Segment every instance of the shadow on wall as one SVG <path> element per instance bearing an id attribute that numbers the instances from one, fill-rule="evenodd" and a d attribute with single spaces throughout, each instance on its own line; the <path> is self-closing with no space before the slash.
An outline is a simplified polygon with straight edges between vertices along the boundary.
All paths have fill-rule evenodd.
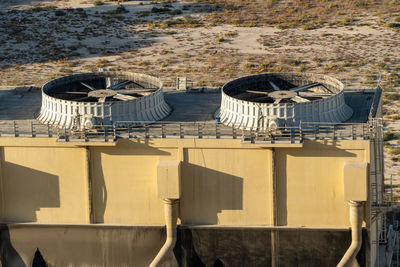
<path id="1" fill-rule="evenodd" d="M 316 160 L 325 160 L 320 163 L 322 164 L 326 164 L 326 170 L 332 169 L 333 162 L 324 158 L 328 157 L 331 158 L 343 158 L 349 160 L 351 160 L 346 158 L 356 158 L 356 154 L 344 150 L 337 147 L 341 143 L 338 141 L 334 141 L 333 144 L 328 144 L 327 141 L 321 143 L 314 141 L 307 141 L 304 145 L 303 149 L 279 149 L 277 153 L 277 159 L 276 157 L 278 180 L 277 182 L 278 186 L 278 205 L 279 209 L 278 220 L 278 225 L 283 226 L 288 225 L 288 217 L 287 219 L 288 209 L 287 192 L 289 184 L 293 187 L 296 186 L 295 180 L 300 181 L 307 181 L 307 172 L 313 172 L 313 165 L 317 164 L 319 169 L 324 166 L 314 162 L 313 158 Z M 288 166 L 288 157 L 303 158 L 307 160 L 303 166 L 307 170 L 299 170 L 297 166 Z M 289 177 L 288 176 L 287 170 L 296 168 L 297 173 L 303 174 L 295 177 L 293 176 Z M 328 171 L 322 175 L 320 180 L 324 180 L 327 176 L 331 175 Z M 301 200 L 298 200 L 297 205 L 302 208 Z M 288 178 L 292 181 L 288 184 Z M 301 191 L 301 188 L 297 189 Z"/>
<path id="2" fill-rule="evenodd" d="M 1 217 L 2 221 L 13 222 L 37 222 L 36 211 L 37 211 L 44 207 L 60 207 L 59 184 L 58 176 L 26 167 L 6 161 L 2 161 L 1 167 L 3 172 L 2 183 L 3 189 L 4 209 Z M 0 158 L 4 159 L 4 155 Z"/>
<path id="3" fill-rule="evenodd" d="M 91 151 L 91 166 L 93 194 L 94 194 L 93 199 L 95 206 L 94 223 L 104 223 L 104 216 L 107 204 L 107 197 L 108 197 L 102 163 L 101 154 L 102 153 L 109 155 L 126 156 L 139 155 L 144 157 L 147 156 L 169 156 L 171 153 L 148 146 L 152 144 L 146 138 L 142 144 L 140 139 L 131 140 L 127 139 L 120 139 L 117 147 L 101 148 L 101 151 Z M 95 166 L 100 166 L 96 168 Z"/>
<path id="4" fill-rule="evenodd" d="M 174 251 L 175 256 L 179 263 L 179 266 L 191 266 L 195 267 L 214 266 L 270 266 L 271 260 L 271 243 L 270 230 L 262 229 L 250 229 L 226 228 L 220 227 L 212 229 L 208 228 L 191 229 L 183 227 L 178 227 L 178 239 Z"/>
<path id="5" fill-rule="evenodd" d="M 183 177 L 182 186 L 182 190 L 183 194 L 181 200 L 181 219 L 183 224 L 218 224 L 218 214 L 223 210 L 243 210 L 243 178 L 238 177 L 233 175 L 186 162 L 184 162 L 182 168 Z"/>

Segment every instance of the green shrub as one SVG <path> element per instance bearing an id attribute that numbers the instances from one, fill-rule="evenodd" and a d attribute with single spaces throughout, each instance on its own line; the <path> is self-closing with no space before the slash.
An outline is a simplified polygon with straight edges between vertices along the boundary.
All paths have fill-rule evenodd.
<path id="1" fill-rule="evenodd" d="M 385 93 L 385 98 L 388 100 L 393 100 L 395 101 L 400 100 L 400 94 L 398 93 L 387 93 L 386 95 Z"/>
<path id="2" fill-rule="evenodd" d="M 394 155 L 400 155 L 400 148 L 392 148 L 389 152 L 389 154 Z"/>
<path id="3" fill-rule="evenodd" d="M 176 10 L 173 10 L 167 13 L 170 15 L 178 15 L 182 14 L 182 11 L 179 9 L 174 9 Z"/>
<path id="4" fill-rule="evenodd" d="M 152 14 L 153 13 L 165 13 L 171 11 L 171 9 L 166 7 L 160 7 L 162 8 L 154 7 L 151 9 Z"/>
<path id="5" fill-rule="evenodd" d="M 383 139 L 384 141 L 388 141 L 396 139 L 396 134 L 392 132 L 385 132 L 383 135 Z"/>
<path id="6" fill-rule="evenodd" d="M 93 2 L 94 7 L 95 6 L 99 6 L 104 5 L 104 2 L 97 0 Z"/>
<path id="7" fill-rule="evenodd" d="M 394 22 L 389 22 L 391 23 L 387 23 L 387 27 L 394 28 L 400 28 L 400 23 Z"/>

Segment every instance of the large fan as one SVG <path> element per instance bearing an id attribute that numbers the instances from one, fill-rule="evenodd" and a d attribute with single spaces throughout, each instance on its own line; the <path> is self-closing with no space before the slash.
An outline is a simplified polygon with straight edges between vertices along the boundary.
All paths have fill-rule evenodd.
<path id="1" fill-rule="evenodd" d="M 146 88 L 138 83 L 131 81 L 127 80 L 114 84 L 113 84 L 113 80 L 106 82 L 109 84 L 105 89 L 101 88 L 97 89 L 93 86 L 83 82 L 79 82 L 80 86 L 74 86 L 77 87 L 74 91 L 59 92 L 55 92 L 56 95 L 66 94 L 70 95 L 69 100 L 78 101 L 96 101 L 100 103 L 103 103 L 109 100 L 115 99 L 120 101 L 124 101 L 133 100 L 140 97 L 150 94 L 157 90 L 157 88 Z M 129 84 L 131 88 L 125 89 Z M 77 97 L 71 97 L 71 95 L 75 95 Z"/>
<path id="2" fill-rule="evenodd" d="M 267 88 L 268 91 L 262 90 L 259 91 L 255 90 L 245 90 L 245 92 L 252 95 L 245 97 L 252 101 L 258 102 L 262 102 L 285 103 L 300 103 L 309 102 L 316 99 L 326 98 L 335 94 L 324 85 L 320 83 L 313 83 L 301 86 L 292 87 L 288 89 L 282 88 L 278 86 L 272 81 L 267 81 L 272 88 L 268 90 L 270 87 Z M 317 87 L 321 87 L 323 88 L 320 92 L 310 91 L 306 91 L 312 88 L 316 88 Z"/>

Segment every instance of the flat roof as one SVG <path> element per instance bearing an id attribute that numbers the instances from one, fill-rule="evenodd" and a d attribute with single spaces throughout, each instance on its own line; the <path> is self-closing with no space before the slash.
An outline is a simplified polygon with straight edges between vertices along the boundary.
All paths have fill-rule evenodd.
<path id="1" fill-rule="evenodd" d="M 181 91 L 169 89 L 165 89 L 164 94 L 166 102 L 172 107 L 172 113 L 163 120 L 167 122 L 205 122 L 214 120 L 214 115 L 220 104 L 221 98 L 221 92 L 217 89 L 211 89 L 202 91 L 192 92 Z M 31 120 L 36 118 L 39 114 L 41 103 L 41 92 L 39 88 L 29 87 L 0 87 L 0 125 L 5 123 L 5 121 L 10 121 Z M 377 90 L 371 89 L 366 90 L 345 90 L 344 94 L 346 104 L 352 108 L 353 114 L 351 118 L 345 122 L 352 123 L 365 123 L 368 119 L 374 100 Z"/>

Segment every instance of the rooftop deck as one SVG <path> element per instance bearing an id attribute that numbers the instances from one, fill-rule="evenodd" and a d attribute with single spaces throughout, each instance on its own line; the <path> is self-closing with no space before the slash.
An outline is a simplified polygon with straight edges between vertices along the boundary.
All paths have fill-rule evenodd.
<path id="1" fill-rule="evenodd" d="M 298 127 L 288 127 L 271 132 L 262 133 L 254 131 L 244 131 L 219 124 L 215 124 L 214 115 L 220 104 L 221 94 L 217 89 L 210 89 L 203 92 L 192 93 L 183 91 L 178 91 L 169 89 L 165 90 L 165 100 L 173 109 L 172 113 L 163 120 L 155 123 L 141 122 L 115 122 L 115 126 L 100 126 L 93 130 L 81 132 L 75 132 L 68 130 L 53 129 L 35 120 L 39 112 L 41 104 L 41 94 L 39 88 L 10 88 L 0 89 L 0 136 L 23 136 L 36 137 L 55 136 L 64 141 L 101 139 L 105 141 L 112 141 L 118 138 L 140 137 L 147 138 L 151 137 L 156 138 L 240 138 L 245 142 L 285 142 L 298 143 L 305 139 L 369 139 L 372 133 L 371 128 L 373 127 L 368 120 L 371 116 L 371 112 L 377 104 L 376 99 L 380 97 L 377 90 L 353 90 L 345 92 L 345 101 L 353 110 L 353 115 L 347 122 L 340 124 L 303 123 Z"/>

